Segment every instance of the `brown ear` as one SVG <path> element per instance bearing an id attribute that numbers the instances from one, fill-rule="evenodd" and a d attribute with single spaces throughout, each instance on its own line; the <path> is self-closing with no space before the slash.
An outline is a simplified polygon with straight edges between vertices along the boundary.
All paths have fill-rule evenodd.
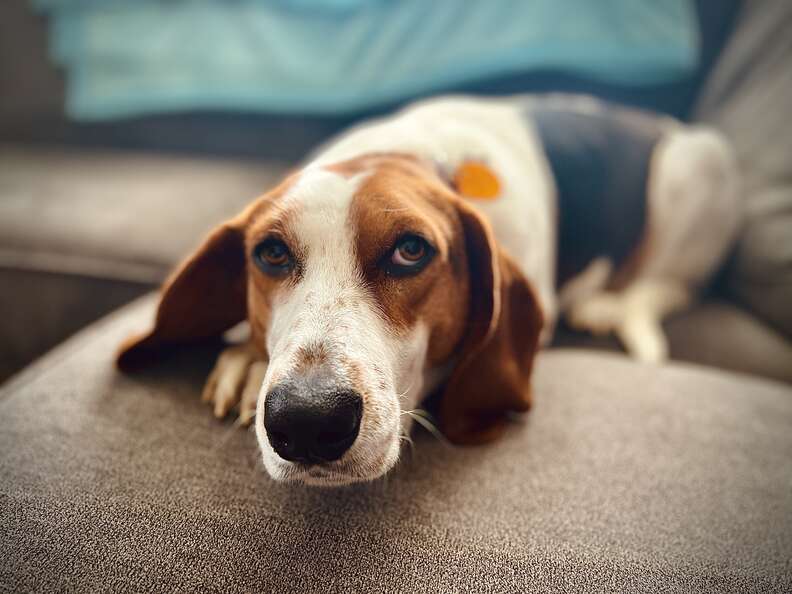
<path id="1" fill-rule="evenodd" d="M 462 347 L 459 360 L 441 397 L 439 413 L 442 431 L 452 442 L 470 444 L 487 442 L 499 436 L 511 411 L 527 411 L 531 403 L 530 375 L 544 318 L 533 289 L 510 257 L 499 249 L 486 222 L 471 208 L 462 202 L 458 207 L 464 228 L 470 280 L 471 297 L 469 330 Z"/>
<path id="2" fill-rule="evenodd" d="M 147 333 L 131 337 L 123 343 L 117 357 L 117 366 L 124 371 L 131 371 L 155 362 L 164 350 L 175 345 L 216 336 L 246 318 L 246 286 L 244 237 L 242 219 L 235 219 L 215 229 L 197 250 L 179 266 L 173 274 L 164 283 L 153 329 Z"/>

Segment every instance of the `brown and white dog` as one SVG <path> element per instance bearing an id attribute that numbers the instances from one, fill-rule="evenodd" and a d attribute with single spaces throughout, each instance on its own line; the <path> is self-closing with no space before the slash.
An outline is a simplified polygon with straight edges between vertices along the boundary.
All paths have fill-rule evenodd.
<path id="1" fill-rule="evenodd" d="M 659 362 L 668 356 L 661 319 L 684 306 L 723 260 L 738 226 L 736 168 L 728 145 L 716 132 L 583 98 L 525 96 L 503 99 L 442 98 L 415 104 L 395 115 L 357 127 L 322 149 L 309 163 L 213 232 L 165 283 L 153 330 L 126 342 L 119 357 L 119 367 L 130 370 L 158 357 L 163 348 L 219 335 L 247 318 L 251 341 L 223 351 L 203 393 L 219 418 L 238 405 L 242 422 L 253 421 L 264 464 L 272 478 L 330 485 L 374 479 L 394 466 L 418 405 L 435 393 L 440 430 L 454 443 L 483 443 L 498 436 L 512 411 L 526 411 L 531 403 L 530 377 L 535 352 L 550 337 L 559 312 L 575 327 L 598 333 L 615 333 L 634 357 Z"/>

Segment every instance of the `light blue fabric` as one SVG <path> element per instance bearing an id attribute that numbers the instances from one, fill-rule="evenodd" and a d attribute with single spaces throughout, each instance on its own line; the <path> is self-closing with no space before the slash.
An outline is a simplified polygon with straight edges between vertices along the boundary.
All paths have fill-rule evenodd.
<path id="1" fill-rule="evenodd" d="M 645 85 L 675 81 L 692 73 L 697 65 L 699 44 L 694 10 L 689 0 L 226 0 L 33 0 L 40 9 L 51 14 L 52 57 L 67 70 L 67 112 L 76 119 L 93 120 L 188 109 L 226 109 L 277 112 L 347 113 L 491 77 L 548 69 L 561 70 L 606 82 Z"/>

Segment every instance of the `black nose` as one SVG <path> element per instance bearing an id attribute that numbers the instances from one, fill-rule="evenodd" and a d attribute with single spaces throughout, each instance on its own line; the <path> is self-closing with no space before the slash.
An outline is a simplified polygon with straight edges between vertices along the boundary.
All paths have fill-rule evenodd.
<path id="1" fill-rule="evenodd" d="M 311 464 L 339 459 L 353 444 L 358 434 L 362 412 L 362 398 L 355 391 L 335 391 L 319 393 L 286 386 L 278 386 L 268 393 L 265 401 L 264 424 L 270 444 L 278 455 L 286 460 Z"/>

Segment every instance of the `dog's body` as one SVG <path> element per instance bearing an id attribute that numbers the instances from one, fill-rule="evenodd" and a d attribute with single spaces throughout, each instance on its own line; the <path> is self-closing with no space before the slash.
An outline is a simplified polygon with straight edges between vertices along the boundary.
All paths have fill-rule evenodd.
<path id="1" fill-rule="evenodd" d="M 728 146 L 715 132 L 575 97 L 522 97 L 496 100 L 441 98 L 417 104 L 391 117 L 361 125 L 322 149 L 303 169 L 215 233 L 167 284 L 154 331 L 128 345 L 119 362 L 129 367 L 166 345 L 217 334 L 247 316 L 253 343 L 226 350 L 210 377 L 204 394 L 220 417 L 239 403 L 243 421 L 254 417 L 266 468 L 275 477 L 330 485 L 374 478 L 386 472 L 399 457 L 400 433 L 409 429 L 410 411 L 441 387 L 439 411 L 442 430 L 455 442 L 481 442 L 496 436 L 508 412 L 528 409 L 530 369 L 539 340 L 549 340 L 559 311 L 576 327 L 598 333 L 615 333 L 634 357 L 656 362 L 667 358 L 667 347 L 660 324 L 664 316 L 684 306 L 722 262 L 738 226 L 736 169 Z"/>

